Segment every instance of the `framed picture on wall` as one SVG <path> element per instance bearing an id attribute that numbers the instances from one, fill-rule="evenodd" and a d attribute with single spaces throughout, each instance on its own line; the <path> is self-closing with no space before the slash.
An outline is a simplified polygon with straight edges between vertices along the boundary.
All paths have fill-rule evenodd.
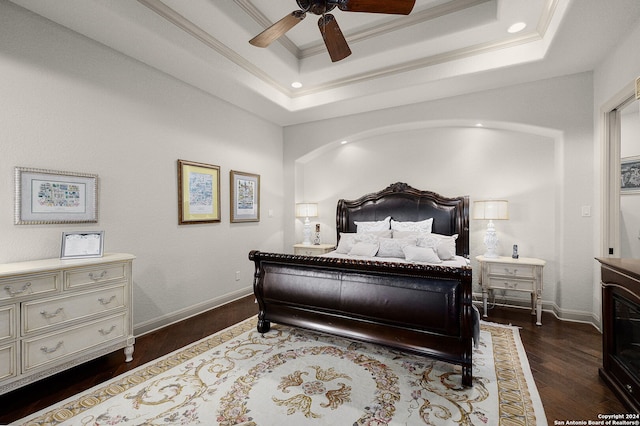
<path id="1" fill-rule="evenodd" d="M 626 157 L 621 159 L 621 194 L 636 194 L 640 193 L 640 156 L 634 156 L 632 157 Z"/>
<path id="2" fill-rule="evenodd" d="M 92 174 L 20 167 L 15 167 L 15 191 L 14 222 L 19 225 L 30 224 L 94 223 L 98 221 L 98 175 Z"/>
<path id="3" fill-rule="evenodd" d="M 220 205 L 220 166 L 183 160 L 178 160 L 178 194 L 179 216 L 179 224 L 196 224 L 221 222 Z"/>
<path id="4" fill-rule="evenodd" d="M 230 173 L 230 180 L 231 222 L 258 222 L 260 219 L 260 175 L 242 172 L 232 170 Z"/>

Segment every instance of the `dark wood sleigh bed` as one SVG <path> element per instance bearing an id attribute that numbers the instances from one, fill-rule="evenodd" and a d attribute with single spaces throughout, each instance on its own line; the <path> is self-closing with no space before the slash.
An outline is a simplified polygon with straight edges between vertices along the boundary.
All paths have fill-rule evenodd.
<path id="1" fill-rule="evenodd" d="M 251 251 L 248 258 L 255 263 L 254 291 L 259 307 L 257 330 L 262 333 L 268 332 L 271 322 L 310 329 L 359 340 L 390 346 L 398 349 L 421 354 L 462 366 L 462 384 L 470 387 L 472 383 L 472 357 L 474 330 L 477 325 L 477 316 L 472 304 L 471 267 L 467 265 L 454 267 L 417 263 L 406 263 L 362 259 L 296 255 Z M 378 192 L 366 195 L 356 200 L 342 200 L 338 202 L 336 219 L 338 239 L 342 233 L 356 232 L 354 221 L 379 221 L 389 216 L 398 221 L 419 221 L 433 217 L 433 233 L 448 235 L 458 234 L 455 253 L 468 259 L 469 249 L 469 197 L 446 198 L 432 192 L 415 189 L 404 183 L 396 183 Z"/>

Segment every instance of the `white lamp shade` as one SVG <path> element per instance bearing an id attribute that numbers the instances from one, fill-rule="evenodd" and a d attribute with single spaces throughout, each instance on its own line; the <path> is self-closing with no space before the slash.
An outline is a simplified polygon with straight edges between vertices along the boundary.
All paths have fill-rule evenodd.
<path id="1" fill-rule="evenodd" d="M 318 216 L 318 205 L 315 203 L 296 203 L 296 217 L 314 217 Z"/>
<path id="2" fill-rule="evenodd" d="M 509 219 L 508 210 L 508 200 L 483 200 L 474 202 L 473 217 L 474 219 L 503 220 Z"/>

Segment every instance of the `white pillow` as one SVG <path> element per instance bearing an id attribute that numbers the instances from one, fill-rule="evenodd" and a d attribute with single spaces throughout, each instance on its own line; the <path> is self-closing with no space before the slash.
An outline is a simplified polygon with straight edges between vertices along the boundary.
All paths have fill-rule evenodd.
<path id="1" fill-rule="evenodd" d="M 348 254 L 352 248 L 355 243 L 355 239 L 356 233 L 340 233 L 340 239 L 337 246 L 336 251 L 337 253 Z"/>
<path id="2" fill-rule="evenodd" d="M 431 233 L 433 221 L 433 217 L 425 220 L 414 222 L 407 221 L 403 222 L 391 220 L 391 229 L 394 231 L 408 231 L 422 233 Z"/>
<path id="3" fill-rule="evenodd" d="M 422 236 L 421 233 L 417 232 L 409 231 L 392 231 L 393 238 L 399 238 L 397 239 L 408 238 L 418 238 Z"/>
<path id="4" fill-rule="evenodd" d="M 379 221 L 354 221 L 356 228 L 356 233 L 370 232 L 390 230 L 390 223 L 391 217 L 389 216 L 384 219 L 385 220 Z"/>
<path id="5" fill-rule="evenodd" d="M 364 256 L 371 257 L 375 256 L 378 251 L 379 245 L 376 243 L 357 242 L 353 247 L 348 254 L 354 256 Z"/>
<path id="6" fill-rule="evenodd" d="M 438 256 L 442 260 L 449 260 L 454 258 L 456 254 L 456 240 L 459 234 L 455 234 L 451 236 L 436 234 L 427 234 L 419 236 L 417 245 L 421 247 L 429 247 L 435 250 Z"/>
<path id="7" fill-rule="evenodd" d="M 379 249 L 377 253 L 378 258 L 379 257 L 405 258 L 405 255 L 402 249 L 406 246 L 411 245 L 415 246 L 417 242 L 417 238 L 413 238 L 397 239 L 389 238 L 379 238 Z"/>
<path id="8" fill-rule="evenodd" d="M 337 247 L 335 252 L 343 254 L 348 254 L 356 243 L 360 242 L 373 243 L 377 244 L 379 238 L 386 238 L 391 237 L 391 230 L 384 231 L 361 233 L 340 233 L 340 239 Z"/>
<path id="9" fill-rule="evenodd" d="M 413 246 L 408 245 L 403 248 L 406 260 L 413 262 L 421 262 L 437 264 L 442 263 L 441 259 L 437 255 L 433 248 Z"/>

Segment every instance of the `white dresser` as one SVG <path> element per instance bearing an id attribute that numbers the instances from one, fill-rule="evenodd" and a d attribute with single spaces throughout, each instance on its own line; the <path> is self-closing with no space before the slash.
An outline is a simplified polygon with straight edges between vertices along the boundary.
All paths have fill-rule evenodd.
<path id="1" fill-rule="evenodd" d="M 6 264 L 0 264 L 0 395 L 34 381 L 111 352 L 123 348 L 126 362 L 132 360 L 134 340 L 132 325 L 132 263 L 136 256 L 128 254 L 111 253 L 99 258 L 76 259 L 70 260 L 48 259 Z"/>

